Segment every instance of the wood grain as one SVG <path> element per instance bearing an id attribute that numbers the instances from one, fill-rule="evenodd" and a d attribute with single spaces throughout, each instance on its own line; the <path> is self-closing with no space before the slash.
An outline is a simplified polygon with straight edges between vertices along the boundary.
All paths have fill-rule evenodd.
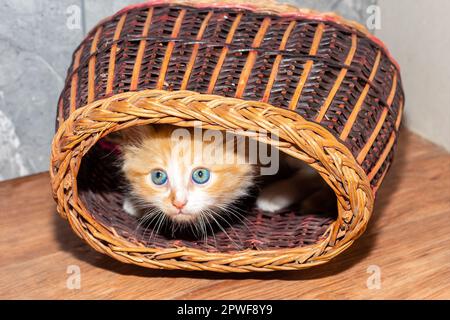
<path id="1" fill-rule="evenodd" d="M 450 155 L 441 149 L 405 130 L 400 137 L 399 147 L 394 164 L 379 192 L 373 217 L 365 234 L 348 250 L 328 264 L 299 272 L 278 272 L 263 274 L 219 274 L 200 272 L 187 272 L 150 270 L 120 263 L 108 257 L 95 252 L 72 233 L 70 226 L 55 213 L 55 206 L 50 193 L 49 177 L 47 173 L 0 183 L 0 298 L 63 299 L 79 298 L 136 299 L 334 299 L 412 299 L 417 298 L 450 299 Z M 71 289 L 66 288 L 67 269 L 72 264 L 81 268 L 81 289 Z M 381 271 L 381 289 L 368 289 L 366 282 L 370 275 L 367 271 L 370 265 L 377 265 Z"/>

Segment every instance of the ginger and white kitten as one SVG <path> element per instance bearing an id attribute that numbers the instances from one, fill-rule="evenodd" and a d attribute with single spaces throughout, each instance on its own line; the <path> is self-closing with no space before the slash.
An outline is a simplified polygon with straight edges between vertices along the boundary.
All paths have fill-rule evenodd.
<path id="1" fill-rule="evenodd" d="M 212 152 L 213 142 L 205 142 L 202 136 L 195 136 L 190 129 L 186 129 L 165 125 L 135 127 L 125 133 L 125 142 L 122 147 L 123 157 L 123 171 L 131 186 L 130 195 L 124 203 L 124 210 L 132 215 L 140 216 L 149 212 L 148 207 L 155 212 L 162 212 L 173 221 L 180 223 L 194 222 L 200 217 L 208 218 L 228 209 L 239 199 L 246 196 L 250 188 L 254 185 L 255 167 L 245 161 L 245 154 L 240 153 L 233 149 L 223 147 L 222 155 Z M 174 139 L 174 130 L 184 130 L 189 133 L 188 137 L 183 139 Z M 200 151 L 196 147 L 197 142 L 203 145 Z"/>
<path id="2" fill-rule="evenodd" d="M 218 147 L 212 142 L 206 142 L 202 135 L 197 137 L 190 129 L 182 129 L 167 125 L 147 126 L 129 128 L 120 132 L 120 137 L 123 163 L 122 169 L 131 187 L 129 196 L 125 200 L 123 207 L 126 212 L 137 217 L 150 214 L 163 213 L 173 221 L 180 224 L 193 223 L 200 218 L 212 218 L 228 210 L 232 210 L 235 202 L 249 194 L 249 190 L 255 185 L 259 174 L 258 164 L 249 164 L 247 155 L 237 151 L 238 148 L 226 148 L 224 143 L 221 147 L 223 151 L 218 158 L 212 150 Z M 297 159 L 285 155 L 279 160 L 290 167 L 291 177 L 277 180 L 261 190 L 256 202 L 257 207 L 269 214 L 289 207 L 300 202 L 319 190 L 324 183 L 322 179 L 318 179 L 315 172 Z M 187 139 L 173 140 L 174 130 L 186 130 L 189 134 Z M 203 144 L 200 152 L 194 147 Z"/>

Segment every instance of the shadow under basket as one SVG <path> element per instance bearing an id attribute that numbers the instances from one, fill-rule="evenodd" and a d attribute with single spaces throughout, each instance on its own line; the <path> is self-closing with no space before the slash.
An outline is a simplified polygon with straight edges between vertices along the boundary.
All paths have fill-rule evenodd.
<path id="1" fill-rule="evenodd" d="M 375 195 L 392 161 L 400 125 L 404 98 L 398 66 L 381 42 L 360 25 L 335 15 L 271 3 L 263 5 L 215 4 L 152 1 L 128 7 L 99 23 L 75 50 L 58 106 L 57 129 L 52 145 L 51 169 L 52 187 L 59 214 L 68 220 L 74 232 L 96 250 L 123 262 L 151 268 L 232 272 L 297 270 L 325 263 L 346 249 L 364 232 L 372 212 Z M 243 204 L 249 224 L 230 220 L 230 228 L 212 230 L 205 241 L 186 234 L 161 231 L 156 233 L 122 210 L 124 180 L 114 162 L 114 156 L 102 149 L 97 142 L 110 133 L 130 127 L 144 124 L 164 124 L 226 131 L 237 134 L 250 134 L 258 141 L 275 145 L 283 152 L 304 162 L 317 171 L 336 196 L 337 212 L 305 213 L 290 209 L 270 216 L 255 209 L 252 200 Z M 270 134 L 276 135 L 280 141 L 271 141 Z"/>

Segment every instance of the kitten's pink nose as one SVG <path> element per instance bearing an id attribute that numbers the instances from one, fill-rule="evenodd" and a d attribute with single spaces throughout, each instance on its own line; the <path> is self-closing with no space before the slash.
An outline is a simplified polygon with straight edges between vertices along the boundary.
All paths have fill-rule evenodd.
<path id="1" fill-rule="evenodd" d="M 187 199 L 180 200 L 176 199 L 175 198 L 172 202 L 173 206 L 180 210 L 185 207 L 185 206 L 187 203 Z"/>

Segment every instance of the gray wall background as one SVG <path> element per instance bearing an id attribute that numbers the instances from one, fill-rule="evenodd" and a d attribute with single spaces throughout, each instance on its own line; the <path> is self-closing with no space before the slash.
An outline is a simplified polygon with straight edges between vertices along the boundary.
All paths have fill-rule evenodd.
<path id="1" fill-rule="evenodd" d="M 448 59 L 450 52 L 450 38 L 447 25 L 450 1 L 446 0 L 415 0 L 413 5 L 411 0 L 377 0 L 382 13 L 381 28 L 374 33 L 384 41 L 401 66 L 403 83 L 406 96 L 405 123 L 410 129 L 450 151 L 450 66 Z"/>
<path id="2" fill-rule="evenodd" d="M 51 139 L 54 133 L 54 123 L 57 100 L 70 63 L 72 53 L 83 37 L 99 20 L 116 12 L 126 5 L 143 1 L 121 0 L 117 1 L 105 0 L 2 0 L 0 4 L 0 180 L 4 180 L 48 170 Z M 374 4 L 376 0 L 287 0 L 280 1 L 324 11 L 334 11 L 347 18 L 359 21 L 365 24 L 369 15 L 366 11 L 369 5 Z M 76 12 L 81 13 L 78 20 Z"/>

